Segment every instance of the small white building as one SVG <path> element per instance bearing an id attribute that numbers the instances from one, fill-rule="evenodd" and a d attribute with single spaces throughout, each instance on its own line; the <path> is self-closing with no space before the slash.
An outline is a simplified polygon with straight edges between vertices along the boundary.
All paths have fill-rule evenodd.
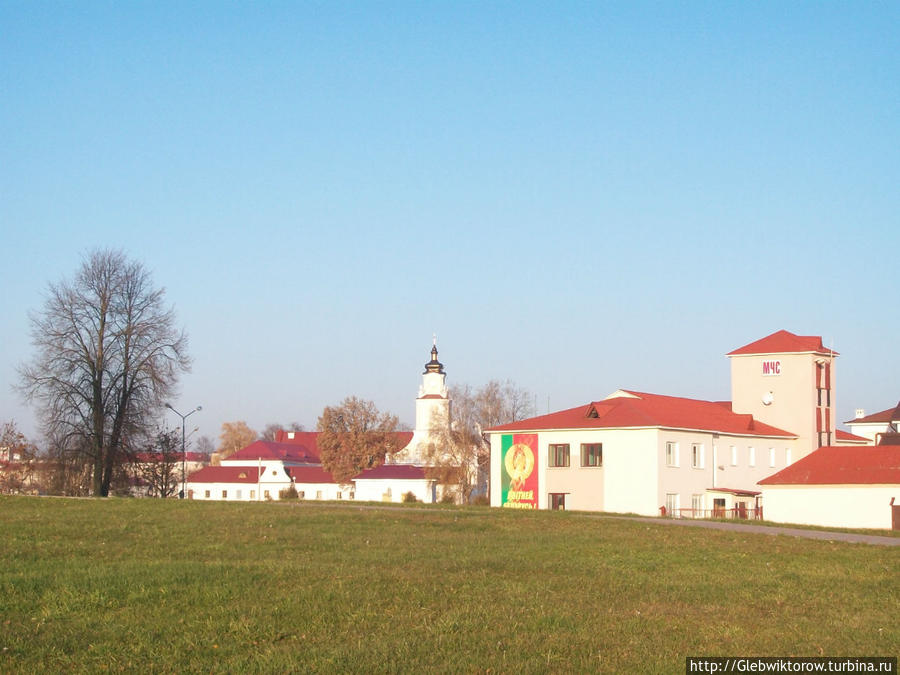
<path id="1" fill-rule="evenodd" d="M 878 445 L 861 447 L 831 446 L 821 448 L 790 466 L 760 481 L 767 520 L 778 522 L 833 527 L 891 529 L 894 509 L 900 509 L 900 445 Z"/>
<path id="2" fill-rule="evenodd" d="M 900 432 L 900 403 L 895 407 L 872 414 L 866 415 L 864 409 L 857 409 L 855 418 L 844 423 L 851 428 L 853 434 L 868 439 L 870 444 L 878 444 L 883 436 Z"/>

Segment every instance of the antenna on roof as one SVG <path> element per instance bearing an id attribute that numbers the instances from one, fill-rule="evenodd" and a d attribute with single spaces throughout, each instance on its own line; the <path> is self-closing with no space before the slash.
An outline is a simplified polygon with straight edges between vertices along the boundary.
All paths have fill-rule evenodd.
<path id="1" fill-rule="evenodd" d="M 436 333 L 433 333 L 433 346 L 437 347 L 436 346 Z"/>

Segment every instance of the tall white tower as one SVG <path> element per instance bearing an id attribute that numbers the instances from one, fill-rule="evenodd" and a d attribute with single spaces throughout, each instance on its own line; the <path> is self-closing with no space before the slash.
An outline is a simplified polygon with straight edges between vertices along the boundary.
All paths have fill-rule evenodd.
<path id="1" fill-rule="evenodd" d="M 432 441 L 436 425 L 448 425 L 450 418 L 450 397 L 445 383 L 446 375 L 443 365 L 438 360 L 438 353 L 435 336 L 431 353 L 431 360 L 425 364 L 425 370 L 422 375 L 422 381 L 416 401 L 416 412 L 414 433 L 410 444 L 393 459 L 397 463 L 409 463 L 418 464 L 425 463 L 424 454 Z"/>

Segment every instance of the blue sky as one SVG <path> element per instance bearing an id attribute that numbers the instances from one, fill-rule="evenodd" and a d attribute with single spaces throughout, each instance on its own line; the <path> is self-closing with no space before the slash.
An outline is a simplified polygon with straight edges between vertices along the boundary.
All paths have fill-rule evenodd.
<path id="1" fill-rule="evenodd" d="M 150 267 L 189 334 L 195 364 L 174 404 L 185 411 L 201 403 L 200 433 L 216 438 L 222 422 L 243 419 L 257 430 L 269 422 L 314 424 L 323 407 L 356 394 L 412 423 L 413 404 L 434 331 L 450 384 L 509 378 L 532 392 L 542 413 L 600 398 L 618 388 L 711 399 L 730 397 L 728 351 L 780 329 L 820 336 L 842 354 L 836 367 L 839 420 L 863 406 L 871 413 L 898 403 L 900 248 L 900 3 L 107 3 L 2 2 L 0 6 L 0 282 L 0 420 L 15 419 L 29 435 L 37 431 L 33 415 L 11 390 L 17 365 L 31 358 L 28 313 L 40 308 L 47 284 L 72 276 L 86 250 L 116 247 Z"/>

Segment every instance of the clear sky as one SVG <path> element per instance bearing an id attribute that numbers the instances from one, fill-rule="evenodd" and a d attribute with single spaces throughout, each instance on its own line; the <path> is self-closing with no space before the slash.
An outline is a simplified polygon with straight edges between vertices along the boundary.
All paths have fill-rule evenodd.
<path id="1" fill-rule="evenodd" d="M 257 430 L 269 422 L 314 424 L 323 407 L 356 394 L 412 423 L 417 390 L 434 332 L 450 384 L 510 379 L 533 392 L 541 413 L 596 400 L 619 388 L 717 400 L 730 398 L 728 351 L 780 329 L 819 336 L 841 353 L 836 372 L 839 421 L 892 406 L 900 399 L 900 152 L 900 2 L 649 2 L 384 2 L 250 3 L 1 1 L 0 6 L 0 317 L 0 421 L 14 419 L 29 436 L 37 431 L 33 414 L 11 390 L 18 364 L 31 358 L 28 312 L 40 309 L 47 284 L 72 276 L 86 250 L 118 247 L 150 268 L 189 334 L 194 364 L 173 404 L 182 411 L 205 406 L 192 420 L 215 439 L 223 421 L 244 420 Z"/>

